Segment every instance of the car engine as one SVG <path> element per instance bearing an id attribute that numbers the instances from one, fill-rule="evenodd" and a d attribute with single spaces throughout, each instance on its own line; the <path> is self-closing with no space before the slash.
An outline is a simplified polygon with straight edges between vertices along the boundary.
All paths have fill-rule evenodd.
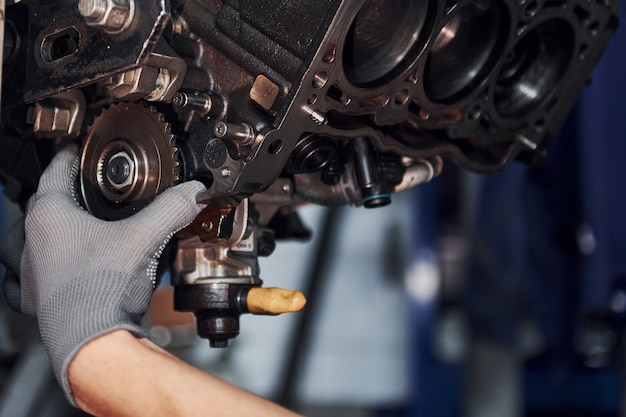
<path id="1" fill-rule="evenodd" d="M 444 154 L 464 168 L 485 173 L 499 172 L 515 161 L 538 162 L 575 103 L 618 24 L 617 0 L 262 0 L 25 0 L 7 2 L 5 7 L 0 154 L 0 175 L 7 197 L 23 206 L 35 189 L 41 173 L 54 154 L 72 140 L 81 142 L 79 185 L 81 203 L 91 214 L 105 220 L 125 219 L 144 207 L 161 191 L 180 182 L 199 179 L 208 189 L 197 198 L 207 207 L 190 226 L 178 233 L 166 262 L 171 267 L 176 310 L 195 312 L 198 334 L 221 348 L 239 333 L 239 318 L 242 313 L 274 314 L 301 309 L 305 300 L 299 292 L 262 287 L 257 259 L 272 254 L 277 239 L 306 239 L 311 234 L 298 218 L 298 208 L 305 204 L 375 208 L 391 204 L 392 194 L 430 180 L 441 172 Z"/>

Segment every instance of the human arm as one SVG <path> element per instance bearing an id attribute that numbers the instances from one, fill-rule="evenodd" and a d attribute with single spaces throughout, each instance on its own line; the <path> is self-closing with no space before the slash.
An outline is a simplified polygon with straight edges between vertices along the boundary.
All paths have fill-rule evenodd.
<path id="1" fill-rule="evenodd" d="M 217 404 L 201 401 L 204 405 L 196 411 L 208 416 L 210 411 L 222 416 L 224 412 L 218 408 L 232 402 L 247 411 L 245 415 L 258 415 L 257 406 L 266 402 L 207 375 L 200 377 L 200 372 L 164 353 L 146 340 L 147 335 L 140 325 L 140 321 L 148 306 L 156 284 L 156 269 L 161 252 L 171 237 L 194 219 L 201 209 L 196 203 L 195 195 L 207 188 L 197 182 L 189 182 L 170 188 L 161 194 L 147 207 L 132 217 L 117 221 L 105 221 L 95 218 L 79 206 L 74 195 L 77 167 L 76 148 L 64 150 L 57 155 L 41 177 L 37 192 L 29 201 L 24 222 L 17 224 L 0 246 L 0 259 L 9 272 L 4 281 L 5 293 L 12 308 L 37 317 L 43 342 L 56 376 L 70 402 L 88 407 L 110 403 L 122 416 L 126 407 L 140 407 L 144 410 L 155 402 L 167 410 L 186 407 L 184 400 L 167 394 L 168 381 L 176 380 L 176 390 L 192 392 L 196 384 L 202 384 L 203 395 L 216 390 Z M 133 415 L 153 415 L 142 411 Z M 73 369 L 71 381 L 69 374 L 70 364 Z M 162 415 L 192 415 L 186 413 Z M 78 397 L 74 389 L 81 391 Z"/>
<path id="2" fill-rule="evenodd" d="M 98 416 L 102 415 L 119 417 L 146 415 L 152 416 L 217 417 L 286 417 L 298 415 L 191 366 L 163 350 L 147 339 L 139 339 L 124 330 L 107 334 L 89 342 L 76 355 L 69 368 L 69 379 L 77 404 L 85 411 Z"/>

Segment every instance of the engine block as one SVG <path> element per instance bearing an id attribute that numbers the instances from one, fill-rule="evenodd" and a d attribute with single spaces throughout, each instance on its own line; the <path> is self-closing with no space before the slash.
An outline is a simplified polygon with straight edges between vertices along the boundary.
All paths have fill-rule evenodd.
<path id="1" fill-rule="evenodd" d="M 109 221 L 126 217 L 148 204 L 161 190 L 182 181 L 201 180 L 208 188 L 198 199 L 209 207 L 180 237 L 181 244 L 176 264 L 178 285 L 187 287 L 178 305 L 198 312 L 196 291 L 224 294 L 226 307 L 207 307 L 201 316 L 211 320 L 211 330 L 225 316 L 239 316 L 241 289 L 260 285 L 256 256 L 270 254 L 274 238 L 306 236 L 292 217 L 300 204 L 385 206 L 394 192 L 428 181 L 442 170 L 442 154 L 450 155 L 461 167 L 480 172 L 497 172 L 516 160 L 539 161 L 567 116 L 618 25 L 617 0 L 262 0 L 79 0 L 25 0 L 7 5 L 2 92 L 3 133 L 0 142 L 0 175 L 8 197 L 23 204 L 34 191 L 42 170 L 55 152 L 69 141 L 82 140 L 81 177 L 82 204 L 93 214 Z M 235 323 L 224 332 L 237 333 Z"/>

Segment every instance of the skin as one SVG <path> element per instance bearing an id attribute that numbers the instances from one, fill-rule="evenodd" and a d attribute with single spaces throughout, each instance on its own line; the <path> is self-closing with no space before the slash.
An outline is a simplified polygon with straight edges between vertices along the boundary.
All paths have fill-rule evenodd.
<path id="1" fill-rule="evenodd" d="M 85 412 L 98 416 L 137 416 L 234 417 L 238 416 L 273 417 L 295 417 L 299 415 L 197 369 L 170 354 L 146 339 L 138 339 L 127 331 L 119 330 L 104 335 L 87 343 L 77 354 L 70 365 L 68 377 L 77 403 Z"/>

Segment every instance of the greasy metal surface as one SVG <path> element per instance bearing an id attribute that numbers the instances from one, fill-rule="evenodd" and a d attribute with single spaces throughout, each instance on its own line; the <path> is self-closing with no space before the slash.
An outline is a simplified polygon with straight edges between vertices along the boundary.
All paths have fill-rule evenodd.
<path id="1" fill-rule="evenodd" d="M 22 3 L 8 8 L 6 17 L 24 27 L 18 27 L 21 46 L 15 58 L 17 65 L 9 69 L 5 77 L 20 77 L 19 71 L 29 73 L 19 82 L 5 83 L 5 106 L 32 101 L 71 88 L 88 84 L 117 72 L 131 68 L 148 58 L 160 36 L 165 25 L 169 18 L 169 1 L 136 0 L 136 13 L 130 30 L 124 35 L 113 35 L 88 26 L 79 12 L 76 1 L 53 0 L 49 1 Z"/>
<path id="2" fill-rule="evenodd" d="M 8 7 L 4 67 L 0 178 L 6 183 L 9 196 L 23 204 L 34 189 L 43 167 L 56 151 L 75 136 L 85 136 L 81 169 L 83 199 L 90 212 L 105 219 L 125 218 L 140 209 L 158 193 L 179 180 L 201 180 L 208 189 L 197 198 L 208 207 L 193 225 L 180 233 L 173 282 L 178 286 L 211 285 L 260 285 L 257 256 L 270 254 L 279 229 L 287 237 L 306 236 L 302 227 L 282 227 L 301 204 L 382 206 L 390 203 L 393 192 L 425 182 L 441 171 L 441 154 L 448 153 L 465 168 L 485 172 L 499 171 L 515 160 L 534 161 L 540 159 L 572 107 L 617 26 L 618 1 L 556 0 L 521 1 L 511 0 L 391 0 L 383 2 L 375 0 L 203 0 L 171 1 L 135 0 L 132 23 L 119 34 L 89 26 L 74 0 L 29 0 Z M 202 311 L 202 333 L 216 326 L 236 335 L 238 315 L 214 315 L 215 311 Z M 71 110 L 78 115 L 72 127 L 59 93 L 86 97 Z M 155 107 L 143 107 L 150 100 Z"/>
<path id="3" fill-rule="evenodd" d="M 220 13 L 228 14 L 231 22 L 238 22 L 232 9 L 225 11 L 208 2 L 190 1 L 183 14 L 191 29 L 207 42 L 213 43 L 224 57 L 217 62 L 232 61 L 253 74 L 262 72 L 288 92 L 276 100 L 269 115 L 242 108 L 226 116 L 234 121 L 252 119 L 258 131 L 257 141 L 243 160 L 234 160 L 235 174 L 217 183 L 205 196 L 207 200 L 221 194 L 257 192 L 277 179 L 301 135 L 315 133 L 338 139 L 368 137 L 379 151 L 389 151 L 417 158 L 450 151 L 463 166 L 480 171 L 498 171 L 519 157 L 527 160 L 539 157 L 571 108 L 577 94 L 587 81 L 587 77 L 598 58 L 616 25 L 616 3 L 554 2 L 523 4 L 482 0 L 458 2 L 447 8 L 444 2 L 408 2 L 406 11 L 418 10 L 425 19 L 418 34 L 400 26 L 400 32 L 414 35 L 399 35 L 398 44 L 404 45 L 409 37 L 413 42 L 412 48 L 396 51 L 393 37 L 385 38 L 386 25 L 371 34 L 359 32 L 356 40 L 347 28 L 360 27 L 359 16 L 366 22 L 383 12 L 365 2 L 342 2 L 329 26 L 324 26 L 324 19 L 313 37 L 324 36 L 320 44 L 309 44 L 308 53 L 300 53 L 301 71 L 284 70 L 278 75 L 270 59 L 263 59 L 267 37 L 235 36 L 231 29 L 220 32 Z M 374 73 L 354 75 L 355 68 L 347 65 L 376 59 L 377 36 L 392 41 L 380 46 L 391 57 L 404 56 L 390 68 L 383 66 Z M 198 22 L 197 14 L 204 10 L 216 19 L 217 24 Z M 273 42 L 275 48 L 282 48 L 281 38 Z M 287 68 L 295 61 L 286 58 L 283 62 Z M 528 44 L 534 45 L 535 50 L 525 53 Z M 327 5 L 329 12 L 338 5 Z M 253 59 L 249 51 L 258 51 Z"/>
<path id="4" fill-rule="evenodd" d="M 532 160 L 540 157 L 563 121 L 617 25 L 617 3 L 576 1 L 524 2 L 487 0 L 386 2 L 384 8 L 372 0 L 322 0 L 311 2 L 189 0 L 172 11 L 168 2 L 137 0 L 133 24 L 122 34 L 114 35 L 88 27 L 73 1 L 57 0 L 50 2 L 22 2 L 8 8 L 11 50 L 4 94 L 5 104 L 15 105 L 109 78 L 142 66 L 160 74 L 152 93 L 149 84 L 117 95 L 126 99 L 144 98 L 170 102 L 178 93 L 210 97 L 220 104 L 210 113 L 194 110 L 192 106 L 167 108 L 176 113 L 187 138 L 181 149 L 185 169 L 183 179 L 199 178 L 210 187 L 202 201 L 230 205 L 264 190 L 279 178 L 301 138 L 307 135 L 319 135 L 336 143 L 339 163 L 349 172 L 353 164 L 344 142 L 366 137 L 377 153 L 392 153 L 415 160 L 449 152 L 466 168 L 489 172 L 500 170 L 516 159 Z M 206 163 L 205 144 L 218 136 L 219 126 L 249 126 L 244 142 L 236 135 L 223 137 L 228 151 L 219 163 Z M 88 105 L 101 98 L 91 96 Z"/>

